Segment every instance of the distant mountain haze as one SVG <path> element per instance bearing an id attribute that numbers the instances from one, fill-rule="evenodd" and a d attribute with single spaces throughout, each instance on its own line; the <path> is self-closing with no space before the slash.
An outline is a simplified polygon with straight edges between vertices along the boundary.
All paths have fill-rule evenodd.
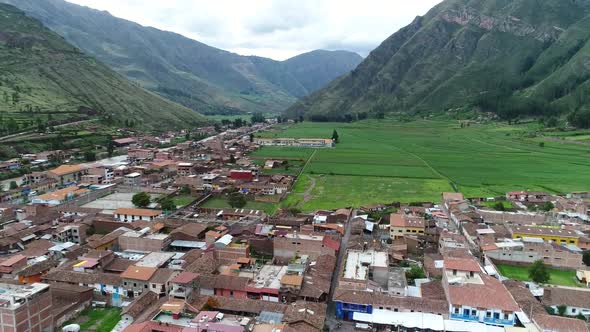
<path id="1" fill-rule="evenodd" d="M 15 6 L 41 21 L 48 27 L 88 54 L 95 57 L 126 77 L 167 98 L 202 113 L 233 113 L 243 111 L 277 112 L 285 109 L 299 98 L 310 94 L 334 79 L 353 69 L 363 60 L 358 54 L 344 51 L 313 51 L 282 62 L 260 57 L 243 56 L 218 49 L 174 33 L 143 26 L 123 19 L 116 18 L 108 13 L 58 0 L 0 0 Z"/>
<path id="2" fill-rule="evenodd" d="M 0 121 L 14 131 L 35 125 L 50 125 L 68 122 L 102 119 L 117 126 L 129 121 L 142 128 L 151 129 L 184 128 L 205 123 L 206 118 L 192 110 L 163 98 L 138 86 L 68 43 L 60 36 L 45 27 L 37 20 L 27 16 L 20 10 L 10 5 L 0 4 L 0 69 L 0 97 Z"/>
<path id="3" fill-rule="evenodd" d="M 550 116 L 573 112 L 586 112 L 590 104 L 590 0 L 446 0 L 387 39 L 366 58 L 357 68 L 292 106 L 287 113 L 294 117 L 302 116 L 320 121 L 337 120 L 352 120 L 369 116 L 379 117 L 391 112 L 414 113 L 430 113 L 454 111 L 467 112 L 474 110 L 495 112 L 506 119 L 526 115 Z"/>

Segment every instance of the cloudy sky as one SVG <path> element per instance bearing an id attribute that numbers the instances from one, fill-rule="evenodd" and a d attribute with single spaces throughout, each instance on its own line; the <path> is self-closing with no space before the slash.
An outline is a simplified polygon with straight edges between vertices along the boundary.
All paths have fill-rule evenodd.
<path id="1" fill-rule="evenodd" d="M 282 60 L 298 54 L 316 49 L 325 49 L 334 50 L 341 49 L 353 51 L 365 56 L 383 40 L 402 27 L 408 24 L 418 15 L 423 15 L 441 0 L 66 0 L 73 3 L 109 11 L 112 15 L 161 29 L 176 32 L 210 45 L 245 55 L 257 55 Z"/>

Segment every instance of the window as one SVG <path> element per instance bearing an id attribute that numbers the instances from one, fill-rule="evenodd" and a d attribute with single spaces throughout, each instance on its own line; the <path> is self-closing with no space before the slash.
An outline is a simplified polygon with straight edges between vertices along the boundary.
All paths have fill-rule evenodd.
<path id="1" fill-rule="evenodd" d="M 472 309 L 471 312 L 471 316 L 476 316 L 477 315 L 477 311 L 474 309 Z"/>
<path id="2" fill-rule="evenodd" d="M 509 314 L 507 313 L 504 314 L 504 319 L 507 320 L 509 319 Z"/>
<path id="3" fill-rule="evenodd" d="M 394 310 L 394 312 L 398 312 L 398 308 L 394 308 L 393 312 Z"/>
<path id="4" fill-rule="evenodd" d="M 232 291 L 230 291 L 230 297 L 233 298 L 234 296 L 234 292 Z"/>
<path id="5" fill-rule="evenodd" d="M 491 318 L 491 312 L 487 311 L 486 312 L 486 318 Z"/>
<path id="6" fill-rule="evenodd" d="M 454 312 L 455 314 L 459 314 L 459 308 L 454 308 Z"/>
<path id="7" fill-rule="evenodd" d="M 125 280 L 124 285 L 125 286 L 127 286 L 127 282 Z"/>
<path id="8" fill-rule="evenodd" d="M 576 312 L 576 308 L 572 308 L 571 311 L 574 315 Z"/>
<path id="9" fill-rule="evenodd" d="M 147 283 L 146 285 L 145 283 L 144 288 L 147 289 L 148 287 Z"/>
<path id="10" fill-rule="evenodd" d="M 453 275 L 457 275 L 457 270 L 454 269 L 453 271 Z"/>
<path id="11" fill-rule="evenodd" d="M 500 318 L 500 314 L 496 312 L 497 313 L 493 313 L 494 320 L 495 319 L 499 319 Z"/>
<path id="12" fill-rule="evenodd" d="M 155 289 L 156 287 L 156 285 L 154 284 L 152 284 L 152 288 Z"/>
<path id="13" fill-rule="evenodd" d="M 133 283 L 133 287 L 137 287 L 137 284 L 135 283 Z"/>

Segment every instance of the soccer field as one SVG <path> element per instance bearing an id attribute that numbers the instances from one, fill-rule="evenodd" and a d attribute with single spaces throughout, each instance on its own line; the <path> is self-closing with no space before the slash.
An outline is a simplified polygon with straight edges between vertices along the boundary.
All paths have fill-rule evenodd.
<path id="1" fill-rule="evenodd" d="M 290 195 L 282 205 L 297 206 L 304 210 L 325 209 L 378 203 L 432 201 L 438 201 L 442 191 L 461 191 L 468 197 L 486 197 L 504 195 L 507 191 L 520 190 L 563 192 L 586 190 L 590 187 L 590 147 L 553 141 L 544 141 L 544 146 L 540 146 L 541 139 L 528 137 L 526 127 L 497 124 L 483 125 L 473 124 L 462 129 L 458 122 L 422 121 L 402 123 L 391 120 L 371 120 L 353 123 L 318 123 L 306 122 L 293 125 L 284 130 L 262 133 L 263 136 L 288 137 L 313 137 L 330 138 L 334 129 L 338 131 L 340 141 L 335 148 L 319 149 L 264 147 L 254 153 L 256 158 L 298 158 L 309 161 Z"/>

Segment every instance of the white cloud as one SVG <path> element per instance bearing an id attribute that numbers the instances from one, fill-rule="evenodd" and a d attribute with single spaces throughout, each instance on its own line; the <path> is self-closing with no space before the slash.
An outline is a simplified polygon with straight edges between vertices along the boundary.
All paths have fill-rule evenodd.
<path id="1" fill-rule="evenodd" d="M 209 45 L 246 55 L 256 55 L 280 59 L 284 59 L 313 49 L 343 49 L 357 52 L 364 56 L 390 35 L 412 21 L 416 16 L 424 14 L 441 0 L 280 0 L 142 0 L 66 0 L 73 3 L 108 11 L 112 14 L 141 24 L 179 33 Z"/>

